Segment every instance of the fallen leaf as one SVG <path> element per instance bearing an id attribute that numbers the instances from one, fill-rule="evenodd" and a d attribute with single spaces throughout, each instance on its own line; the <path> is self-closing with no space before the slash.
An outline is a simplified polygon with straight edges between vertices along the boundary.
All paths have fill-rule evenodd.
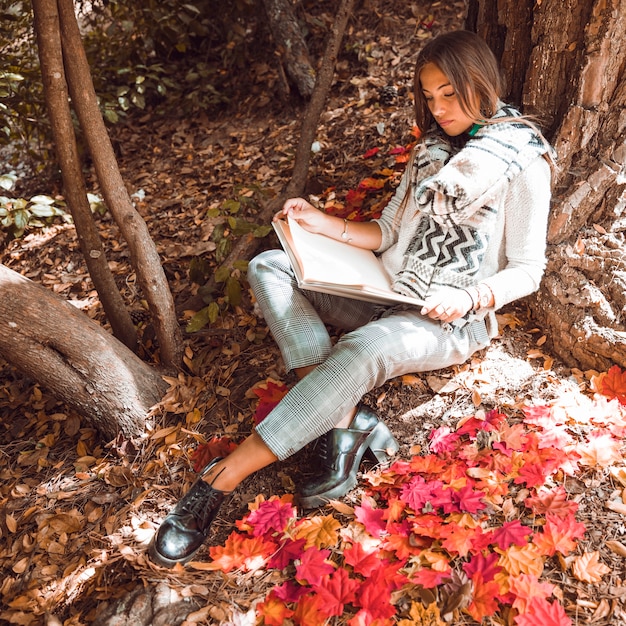
<path id="1" fill-rule="evenodd" d="M 594 551 L 574 558 L 572 566 L 572 573 L 576 579 L 582 582 L 593 583 L 601 582 L 603 576 L 612 570 L 599 560 L 600 556 L 599 551 Z"/>

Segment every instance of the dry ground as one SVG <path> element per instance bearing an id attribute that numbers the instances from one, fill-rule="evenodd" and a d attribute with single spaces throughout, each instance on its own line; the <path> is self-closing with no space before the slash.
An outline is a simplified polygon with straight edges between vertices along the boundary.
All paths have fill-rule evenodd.
<path id="1" fill-rule="evenodd" d="M 160 586 L 162 606 L 185 597 L 199 606 L 212 605 L 205 623 L 225 622 L 233 607 L 244 614 L 272 583 L 269 576 L 233 576 L 193 571 L 167 573 L 150 564 L 143 550 L 159 521 L 193 479 L 191 455 L 196 446 L 216 435 L 238 439 L 250 432 L 256 397 L 250 390 L 269 378 L 288 383 L 276 348 L 245 293 L 242 307 L 225 315 L 218 324 L 186 337 L 188 365 L 163 405 L 153 435 L 135 446 L 101 440 L 88 424 L 5 363 L 1 364 L 0 564 L 4 575 L 0 587 L 3 623 L 63 625 L 133 623 L 126 615 L 119 623 L 104 610 L 126 595 Z M 158 247 L 178 306 L 183 309 L 199 288 L 188 279 L 190 259 L 201 256 L 214 264 L 210 237 L 215 224 L 205 213 L 237 195 L 239 187 L 260 190 L 265 198 L 273 197 L 288 181 L 301 110 L 298 106 L 272 103 L 275 68 L 261 64 L 250 69 L 250 94 L 231 111 L 188 119 L 163 120 L 148 114 L 112 130 L 124 178 L 131 193 L 142 192 L 136 200 Z M 372 147 L 382 151 L 409 141 L 411 65 L 420 41 L 459 23 L 463 3 L 413 3 L 392 14 L 386 2 L 363 2 L 346 38 L 354 52 L 340 61 L 336 85 L 319 129 L 320 152 L 312 159 L 309 191 L 320 195 L 333 186 L 339 198 L 372 170 L 360 156 Z M 588 391 L 590 374 L 569 371 L 541 351 L 542 330 L 533 327 L 522 304 L 501 312 L 501 336 L 464 366 L 390 381 L 365 398 L 386 420 L 401 445 L 400 455 L 406 458 L 426 448 L 429 430 L 481 409 L 500 407 L 515 412 L 525 401 L 551 401 L 570 388 L 573 394 Z M 606 538 L 619 540 L 626 532 L 625 517 L 604 507 L 619 486 L 602 469 L 568 480 L 568 492 L 580 502 L 579 520 L 587 525 L 584 550 L 599 550 L 612 572 L 595 586 L 568 578 L 556 560 L 547 564 L 547 580 L 563 586 L 564 604 L 576 624 L 624 624 L 623 558 L 604 547 Z M 104 321 L 71 227 L 58 225 L 45 233 L 32 233 L 19 241 L 8 242 L 1 252 L 1 262 L 72 300 L 93 318 Z M 222 542 L 256 496 L 292 492 L 309 465 L 309 450 L 251 477 L 220 512 L 210 542 Z M 108 216 L 102 217 L 101 228 L 120 287 L 132 310 L 141 311 L 141 295 L 137 290 L 125 246 Z M 140 323 L 144 356 L 149 360 L 155 351 L 149 323 Z M 399 94 L 387 104 L 380 101 L 381 87 L 395 85 Z M 97 193 L 97 183 L 89 170 L 89 186 Z M 359 487 L 345 501 L 358 502 Z M 181 324 L 192 314 L 181 311 Z M 262 245 L 276 245 L 270 236 Z"/>

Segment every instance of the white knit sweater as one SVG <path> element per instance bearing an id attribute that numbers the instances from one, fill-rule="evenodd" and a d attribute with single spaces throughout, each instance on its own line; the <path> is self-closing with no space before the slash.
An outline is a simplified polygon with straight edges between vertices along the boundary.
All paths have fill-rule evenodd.
<path id="1" fill-rule="evenodd" d="M 497 212 L 489 240 L 478 270 L 473 277 L 475 283 L 482 282 L 487 284 L 494 294 L 495 304 L 492 310 L 481 314 L 490 313 L 490 331 L 492 335 L 496 333 L 494 311 L 506 304 L 538 290 L 546 263 L 545 253 L 547 224 L 551 194 L 550 182 L 551 172 L 548 162 L 542 157 L 536 157 L 505 186 L 496 201 L 492 197 L 490 204 Z M 382 231 L 382 243 L 378 250 L 385 268 L 393 280 L 406 265 L 409 246 L 414 239 L 419 221 L 420 210 L 412 194 L 400 220 L 395 217 L 406 192 L 409 176 L 406 172 L 393 197 L 377 221 Z M 440 287 L 433 285 L 429 293 L 435 291 Z"/>

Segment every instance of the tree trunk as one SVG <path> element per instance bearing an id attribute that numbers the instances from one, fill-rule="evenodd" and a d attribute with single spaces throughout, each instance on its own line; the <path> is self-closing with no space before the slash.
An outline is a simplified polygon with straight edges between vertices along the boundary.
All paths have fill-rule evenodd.
<path id="1" fill-rule="evenodd" d="M 177 369 L 181 365 L 183 352 L 182 333 L 176 317 L 173 299 L 155 246 L 144 221 L 133 206 L 118 168 L 113 148 L 98 106 L 97 98 L 91 78 L 90 70 L 77 23 L 72 0 L 57 0 L 61 29 L 64 62 L 72 101 L 86 138 L 105 200 L 124 238 L 128 244 L 131 260 L 152 315 L 159 345 L 161 362 L 168 367 Z"/>
<path id="2" fill-rule="evenodd" d="M 54 396 L 87 418 L 92 426 L 106 438 L 113 439 L 119 432 L 128 438 L 145 433 L 146 418 L 150 410 L 164 395 L 167 385 L 158 371 L 145 363 L 97 324 L 62 298 L 0 264 L 0 355 L 19 370 L 51 391 Z"/>
<path id="3" fill-rule="evenodd" d="M 137 345 L 137 333 L 110 270 L 90 208 L 80 162 L 69 104 L 68 91 L 64 73 L 58 15 L 56 0 L 33 0 L 34 24 L 37 38 L 44 93 L 58 160 L 62 176 L 65 195 L 76 228 L 76 232 L 89 273 L 115 336 L 133 351 Z"/>
<path id="4" fill-rule="evenodd" d="M 308 99 L 313 92 L 315 81 L 315 70 L 310 61 L 308 49 L 296 17 L 290 0 L 263 0 L 268 21 L 277 51 L 285 65 L 287 74 L 297 87 L 301 96 Z"/>
<path id="5" fill-rule="evenodd" d="M 570 366 L 604 371 L 614 364 L 626 367 L 626 329 L 623 317 L 626 306 L 626 250 L 624 241 L 626 197 L 626 121 L 624 113 L 626 101 L 626 0 L 566 0 L 562 2 L 537 2 L 526 0 L 502 8 L 497 0 L 470 0 L 468 27 L 474 27 L 502 57 L 503 70 L 510 89 L 507 98 L 515 103 L 517 93 L 526 113 L 540 116 L 559 157 L 559 168 L 554 177 L 554 195 L 548 235 L 549 246 L 547 271 L 539 293 L 528 300 L 536 320 L 544 329 L 551 349 Z"/>

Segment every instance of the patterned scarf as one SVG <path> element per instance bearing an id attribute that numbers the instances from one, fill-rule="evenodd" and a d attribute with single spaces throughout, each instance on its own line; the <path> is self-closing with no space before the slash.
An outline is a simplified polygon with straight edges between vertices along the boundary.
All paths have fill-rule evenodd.
<path id="1" fill-rule="evenodd" d="M 526 124 L 509 120 L 482 126 L 456 155 L 450 144 L 439 137 L 428 139 L 420 145 L 412 166 L 409 190 L 417 207 L 418 226 L 406 254 L 404 266 L 394 280 L 394 288 L 397 292 L 424 298 L 432 287 L 446 285 L 463 288 L 473 285 L 496 221 L 498 207 L 510 181 L 535 159 L 551 150 L 534 129 Z M 520 113 L 515 109 L 502 105 L 492 119 L 519 117 Z"/>

